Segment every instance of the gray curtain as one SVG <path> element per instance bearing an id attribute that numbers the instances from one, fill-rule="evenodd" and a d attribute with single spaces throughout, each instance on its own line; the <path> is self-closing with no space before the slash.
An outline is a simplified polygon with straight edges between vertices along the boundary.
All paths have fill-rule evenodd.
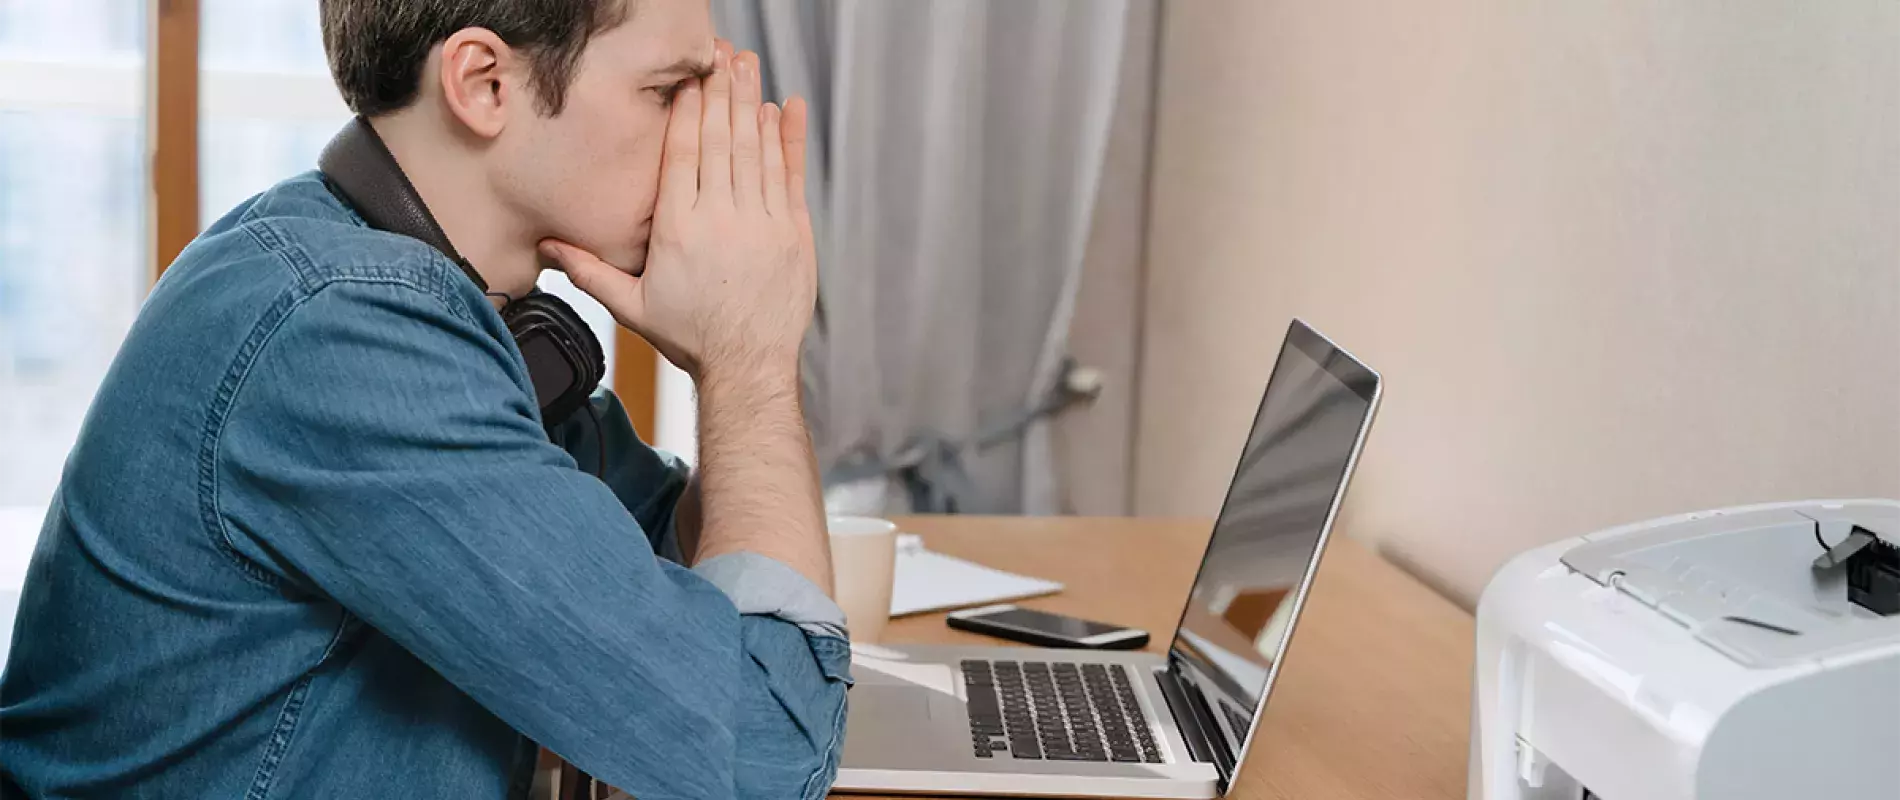
<path id="1" fill-rule="evenodd" d="M 1059 510 L 1048 415 L 1071 401 L 1067 339 L 1117 88 L 1129 0 L 713 0 L 716 26 L 739 46 L 761 52 L 770 96 L 804 95 L 814 107 L 811 200 L 820 252 L 820 316 L 806 347 L 806 390 L 816 444 L 833 509 L 874 512 L 931 511 L 1052 513 Z"/>

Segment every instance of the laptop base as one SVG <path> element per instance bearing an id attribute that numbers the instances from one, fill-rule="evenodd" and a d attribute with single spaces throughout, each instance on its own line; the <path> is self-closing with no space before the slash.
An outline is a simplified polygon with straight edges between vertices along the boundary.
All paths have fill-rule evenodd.
<path id="1" fill-rule="evenodd" d="M 1213 765 L 1192 759 L 1153 674 L 1164 667 L 1164 659 L 1154 654 L 1041 648 L 940 646 L 884 647 L 859 645 L 854 653 L 853 671 L 857 684 L 850 692 L 848 734 L 834 791 L 847 793 L 993 795 L 1048 797 L 1211 798 L 1219 796 L 1219 774 Z M 1045 757 L 1022 761 L 1003 748 L 981 758 L 974 752 L 963 662 L 969 660 L 1034 664 L 1118 665 L 1125 669 L 1162 757 L 1162 764 L 1056 760 Z"/>

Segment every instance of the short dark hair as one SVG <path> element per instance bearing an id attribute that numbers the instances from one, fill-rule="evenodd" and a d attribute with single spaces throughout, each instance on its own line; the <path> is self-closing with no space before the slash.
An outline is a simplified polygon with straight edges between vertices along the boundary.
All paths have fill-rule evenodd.
<path id="1" fill-rule="evenodd" d="M 457 31 L 469 27 L 484 27 L 529 57 L 531 85 L 542 113 L 559 114 L 582 51 L 592 37 L 625 21 L 628 0 L 319 0 L 322 36 L 331 71 L 344 100 L 354 112 L 370 118 L 409 106 L 419 94 L 422 70 L 431 49 Z"/>

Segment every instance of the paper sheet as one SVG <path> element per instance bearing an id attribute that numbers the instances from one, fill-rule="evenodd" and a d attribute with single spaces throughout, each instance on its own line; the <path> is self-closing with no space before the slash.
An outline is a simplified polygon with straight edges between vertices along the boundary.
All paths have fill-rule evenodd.
<path id="1" fill-rule="evenodd" d="M 982 605 L 1055 593 L 1064 589 L 1063 584 L 1001 571 L 927 550 L 918 536 L 906 534 L 899 537 L 892 597 L 892 616 L 899 616 L 939 610 Z"/>

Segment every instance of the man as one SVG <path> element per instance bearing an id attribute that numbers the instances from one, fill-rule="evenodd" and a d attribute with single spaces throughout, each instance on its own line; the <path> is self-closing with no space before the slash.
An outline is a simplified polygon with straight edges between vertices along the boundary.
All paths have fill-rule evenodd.
<path id="1" fill-rule="evenodd" d="M 798 403 L 796 349 L 815 302 L 815 262 L 803 195 L 805 107 L 762 104 L 757 57 L 714 45 L 706 0 L 321 0 L 325 45 L 343 97 L 373 126 L 451 242 L 489 286 L 487 296 L 444 255 L 419 241 L 372 229 L 314 173 L 290 179 L 233 210 L 184 251 L 152 293 L 98 394 L 61 480 L 31 565 L 0 695 L 0 794 L 9 797 L 524 797 L 539 745 L 638 797 L 822 797 L 836 768 L 849 652 L 831 583 L 818 480 Z M 637 441 L 611 395 L 596 395 L 599 431 L 585 416 L 545 431 L 525 364 L 496 307 L 525 294 L 551 263 L 694 377 L 700 393 L 700 469 L 695 473 Z"/>

